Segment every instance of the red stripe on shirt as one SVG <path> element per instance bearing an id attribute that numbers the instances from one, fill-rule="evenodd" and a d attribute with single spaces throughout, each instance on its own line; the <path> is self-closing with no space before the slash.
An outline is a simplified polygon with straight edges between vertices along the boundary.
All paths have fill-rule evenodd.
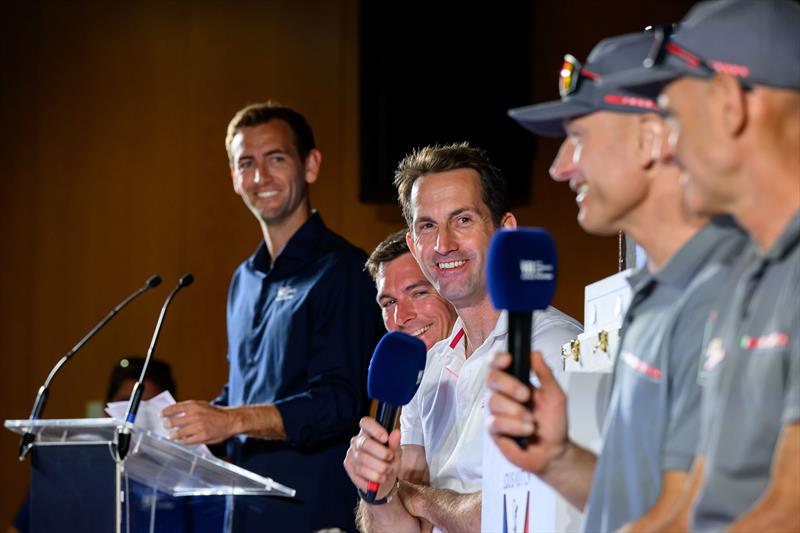
<path id="1" fill-rule="evenodd" d="M 462 338 L 464 334 L 464 330 L 462 327 L 457 334 L 455 336 L 449 345 L 451 349 L 455 349 L 458 343 Z"/>

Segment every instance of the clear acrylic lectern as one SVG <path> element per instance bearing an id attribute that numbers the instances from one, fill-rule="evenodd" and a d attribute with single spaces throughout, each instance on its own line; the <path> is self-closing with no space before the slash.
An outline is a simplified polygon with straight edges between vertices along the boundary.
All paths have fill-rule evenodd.
<path id="1" fill-rule="evenodd" d="M 144 529 L 141 523 L 132 528 L 130 503 L 135 493 L 132 487 L 137 484 L 153 494 L 158 492 L 174 497 L 227 496 L 232 503 L 232 496 L 263 496 L 294 497 L 296 491 L 272 480 L 211 456 L 204 455 L 153 433 L 134 428 L 130 450 L 123 462 L 117 461 L 114 447 L 117 433 L 122 423 L 110 418 L 91 419 L 37 420 L 6 420 L 5 427 L 21 435 L 30 430 L 37 436 L 31 454 L 31 481 L 30 500 L 31 532 L 101 532 L 156 531 L 158 518 L 154 508 Z M 157 499 L 151 498 L 153 507 Z"/>

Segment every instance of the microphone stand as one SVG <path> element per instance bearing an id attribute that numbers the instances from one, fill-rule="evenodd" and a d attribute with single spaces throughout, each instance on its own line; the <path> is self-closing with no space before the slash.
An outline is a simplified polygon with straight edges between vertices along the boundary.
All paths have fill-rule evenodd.
<path id="1" fill-rule="evenodd" d="M 38 420 L 49 396 L 49 386 L 55 376 L 64 365 L 70 359 L 121 310 L 140 295 L 148 290 L 157 286 L 161 283 L 161 279 L 157 274 L 147 279 L 144 286 L 126 298 L 107 315 L 84 337 L 71 349 L 61 357 L 51 370 L 42 386 L 38 390 L 30 416 L 29 421 Z M 29 451 L 35 440 L 35 435 L 29 427 L 21 438 L 19 452 L 19 460 L 22 461 Z"/>
<path id="2" fill-rule="evenodd" d="M 139 379 L 134 385 L 127 412 L 125 421 L 117 436 L 117 456 L 119 461 L 123 461 L 127 454 L 130 446 L 130 441 L 132 430 L 134 426 L 144 388 L 144 381 L 147 369 L 156 345 L 163 323 L 166 312 L 174 296 L 183 288 L 191 284 L 194 280 L 192 274 L 185 274 L 179 281 L 177 285 L 170 293 L 162 306 L 146 357 L 143 366 Z"/>

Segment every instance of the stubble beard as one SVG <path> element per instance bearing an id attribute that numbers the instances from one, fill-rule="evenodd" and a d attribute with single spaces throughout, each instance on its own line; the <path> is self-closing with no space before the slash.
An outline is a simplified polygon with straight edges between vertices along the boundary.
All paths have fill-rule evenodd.
<path id="1" fill-rule="evenodd" d="M 302 205 L 308 194 L 308 184 L 304 181 L 298 179 L 298 188 L 295 196 L 288 199 L 286 203 L 278 207 L 274 213 L 266 213 L 258 207 L 257 202 L 251 209 L 255 215 L 263 224 L 270 225 L 279 225 L 292 216 Z"/>

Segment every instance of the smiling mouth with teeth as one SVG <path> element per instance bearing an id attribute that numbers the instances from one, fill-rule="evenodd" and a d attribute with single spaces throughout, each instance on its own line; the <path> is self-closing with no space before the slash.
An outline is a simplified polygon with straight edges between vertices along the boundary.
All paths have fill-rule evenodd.
<path id="1" fill-rule="evenodd" d="M 585 183 L 580 185 L 577 190 L 576 202 L 579 203 L 583 202 L 584 199 L 589 190 L 589 185 Z"/>
<path id="2" fill-rule="evenodd" d="M 431 328 L 433 324 L 431 323 L 409 334 L 416 337 L 418 337 L 425 333 Z"/>
<path id="3" fill-rule="evenodd" d="M 459 267 L 465 264 L 467 260 L 459 260 L 447 262 L 437 263 L 438 268 L 443 270 L 452 269 Z"/>
<path id="4" fill-rule="evenodd" d="M 270 191 L 262 191 L 257 193 L 258 198 L 270 198 L 278 194 L 278 191 L 272 190 Z"/>

